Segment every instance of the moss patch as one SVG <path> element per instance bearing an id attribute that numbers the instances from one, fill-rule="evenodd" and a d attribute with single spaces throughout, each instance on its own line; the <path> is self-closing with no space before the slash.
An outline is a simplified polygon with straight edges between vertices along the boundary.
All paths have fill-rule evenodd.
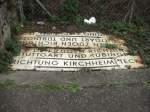
<path id="1" fill-rule="evenodd" d="M 67 91 L 71 93 L 75 93 L 81 90 L 80 86 L 76 83 L 69 83 L 65 85 L 60 85 L 62 84 L 56 85 L 47 83 L 43 83 L 36 85 L 26 85 L 28 84 L 20 85 L 16 84 L 15 81 L 11 80 L 8 80 L 0 82 L 0 90 L 16 90 L 25 89 L 29 89 L 43 91 Z"/>
<path id="2" fill-rule="evenodd" d="M 8 39 L 5 41 L 5 45 L 4 49 L 0 49 L 0 73 L 3 72 L 5 72 L 9 70 L 9 66 L 12 62 L 13 61 L 13 57 L 17 55 L 18 54 L 19 54 L 21 46 L 19 42 L 17 40 L 13 39 Z"/>
<path id="3" fill-rule="evenodd" d="M 121 21 L 103 21 L 99 23 L 95 26 L 100 31 L 102 31 L 108 34 L 119 36 L 121 38 L 126 41 L 126 45 L 130 50 L 130 55 L 140 55 L 142 57 L 144 64 L 150 66 L 150 43 L 150 25 L 147 23 L 138 19 L 136 20 L 135 20 L 131 23 L 129 23 Z M 110 47 L 109 45 L 108 47 Z"/>

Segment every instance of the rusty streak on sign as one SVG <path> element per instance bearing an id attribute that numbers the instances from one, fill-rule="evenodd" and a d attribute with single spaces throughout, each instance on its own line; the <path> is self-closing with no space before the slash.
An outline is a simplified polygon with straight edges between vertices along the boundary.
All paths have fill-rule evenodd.
<path id="1" fill-rule="evenodd" d="M 12 67 L 13 70 L 29 70 L 50 71 L 76 71 L 84 69 L 96 70 L 103 69 L 111 70 L 112 69 L 122 69 L 137 68 L 144 67 L 141 60 L 139 56 L 130 56 L 128 53 L 128 48 L 124 45 L 124 41 L 120 39 L 116 38 L 111 38 L 111 36 L 102 34 L 98 32 L 87 32 L 83 33 L 78 33 L 72 34 L 66 33 L 56 34 L 52 33 L 48 34 L 36 33 L 26 33 L 22 35 L 20 40 L 24 46 L 29 47 L 26 49 L 22 49 L 22 50 L 19 56 L 15 57 Z M 116 47 L 111 48 L 114 44 Z M 106 48 L 104 48 L 104 45 L 106 45 Z"/>

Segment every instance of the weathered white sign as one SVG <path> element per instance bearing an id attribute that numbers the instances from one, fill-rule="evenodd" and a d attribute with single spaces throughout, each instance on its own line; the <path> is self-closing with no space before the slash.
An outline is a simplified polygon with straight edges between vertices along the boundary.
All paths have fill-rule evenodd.
<path id="1" fill-rule="evenodd" d="M 42 34 L 38 33 L 24 34 L 21 36 L 21 40 L 22 44 L 26 46 L 27 47 L 42 47 L 59 48 L 101 48 L 106 44 L 113 44 L 120 48 L 125 49 L 125 46 L 122 44 L 125 42 L 119 39 L 110 38 L 110 36 L 101 34 L 101 33 L 92 32 L 91 34 L 89 33 L 85 33 L 85 36 L 84 33 L 74 34 L 70 34 L 70 35 L 67 33 L 59 34 L 53 35 L 55 34 Z"/>
<path id="2" fill-rule="evenodd" d="M 22 35 L 20 40 L 24 46 L 29 47 L 27 48 L 22 50 L 19 56 L 15 57 L 12 67 L 13 70 L 29 70 L 50 71 L 76 71 L 84 69 L 96 70 L 103 69 L 111 70 L 112 69 L 120 69 L 139 68 L 144 66 L 141 62 L 141 60 L 139 56 L 130 56 L 128 53 L 128 48 L 124 45 L 124 41 L 120 39 L 116 38 L 96 32 L 85 32 L 87 33 L 82 33 L 70 34 L 66 33 L 58 34 L 44 34 L 38 33 L 24 34 Z"/>

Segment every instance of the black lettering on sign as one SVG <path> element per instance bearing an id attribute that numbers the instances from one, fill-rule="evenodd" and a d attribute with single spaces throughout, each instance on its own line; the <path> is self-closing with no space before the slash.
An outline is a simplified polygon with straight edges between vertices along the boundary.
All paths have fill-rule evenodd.
<path id="1" fill-rule="evenodd" d="M 33 63 L 33 61 L 31 60 L 27 60 L 27 64 L 30 65 L 34 64 Z"/>
<path id="2" fill-rule="evenodd" d="M 53 53 L 49 53 L 48 56 L 49 57 L 53 57 Z"/>
<path id="3" fill-rule="evenodd" d="M 41 37 L 39 36 L 35 36 L 37 37 L 32 38 L 32 42 L 33 40 L 40 41 L 41 41 Z"/>
<path id="4" fill-rule="evenodd" d="M 38 46 L 42 46 L 40 47 L 44 46 L 43 42 L 39 41 L 36 41 L 36 45 Z"/>
<path id="5" fill-rule="evenodd" d="M 51 61 L 47 60 L 46 60 L 44 64 L 46 65 L 50 65 L 51 63 Z"/>
<path id="6" fill-rule="evenodd" d="M 57 61 L 47 60 L 31 60 L 33 59 L 29 60 L 31 59 L 27 60 L 22 59 L 24 60 L 19 59 L 21 60 L 14 60 L 14 64 L 23 65 L 33 65 L 46 66 L 58 66 L 59 64 L 60 63 L 56 60 Z"/>
<path id="7" fill-rule="evenodd" d="M 107 60 L 107 65 L 114 65 L 115 63 L 115 61 L 113 60 Z"/>
<path id="8" fill-rule="evenodd" d="M 89 54 L 91 55 L 88 57 L 93 58 L 95 57 L 95 54 Z"/>
<path id="9" fill-rule="evenodd" d="M 96 66 L 100 64 L 99 63 L 98 61 L 92 61 L 92 66 Z"/>
<path id="10" fill-rule="evenodd" d="M 92 67 L 107 66 L 112 66 L 117 65 L 114 59 L 107 59 L 109 60 L 105 59 L 107 60 L 101 59 L 103 60 L 90 60 L 82 61 L 84 60 L 80 61 L 70 60 L 72 61 L 68 60 L 70 61 L 64 61 L 64 67 Z"/>
<path id="11" fill-rule="evenodd" d="M 46 53 L 40 53 L 41 58 L 42 57 L 46 57 L 47 56 Z"/>
<path id="12" fill-rule="evenodd" d="M 58 44 L 55 40 L 54 42 L 52 41 L 48 42 L 50 41 L 46 41 L 40 42 L 42 41 L 37 42 L 37 40 L 35 43 L 36 45 L 41 47 L 46 46 L 57 46 Z"/>
<path id="13" fill-rule="evenodd" d="M 122 64 L 124 64 L 122 59 L 117 59 L 117 63 L 118 62 Z"/>
<path id="14" fill-rule="evenodd" d="M 68 42 L 69 44 L 69 46 L 79 46 L 79 43 L 75 42 Z"/>
<path id="15" fill-rule="evenodd" d="M 84 35 L 84 36 L 90 36 L 90 37 L 102 37 L 102 34 L 97 32 L 85 32 L 85 33 L 83 33 L 82 35 Z M 81 35 L 81 34 L 80 34 Z"/>
<path id="16" fill-rule="evenodd" d="M 103 62 L 101 61 L 98 62 L 99 65 L 103 65 Z"/>
<path id="17" fill-rule="evenodd" d="M 93 43 L 94 47 L 100 47 L 100 43 Z"/>
<path id="18" fill-rule="evenodd" d="M 34 45 L 34 42 L 32 41 L 22 41 L 22 43 L 23 45 L 32 46 Z"/>
<path id="19" fill-rule="evenodd" d="M 62 46 L 67 46 L 67 42 L 62 42 Z"/>
<path id="20" fill-rule="evenodd" d="M 68 66 L 68 61 L 64 61 L 64 66 Z"/>
<path id="21" fill-rule="evenodd" d="M 62 57 L 64 55 L 62 54 L 56 53 L 55 52 L 53 57 Z"/>
<path id="22" fill-rule="evenodd" d="M 56 38 L 54 37 L 48 37 L 44 36 L 43 38 L 42 36 L 42 41 L 56 41 Z"/>
<path id="23" fill-rule="evenodd" d="M 57 65 L 59 64 L 58 61 L 52 61 L 52 65 L 56 66 Z"/>
<path id="24" fill-rule="evenodd" d="M 77 38 L 65 37 L 63 37 L 59 39 L 62 41 L 65 42 L 77 42 Z"/>
<path id="25" fill-rule="evenodd" d="M 26 64 L 26 60 L 20 60 L 20 64 L 22 65 Z"/>
<path id="26" fill-rule="evenodd" d="M 94 43 L 101 42 L 101 39 L 97 38 L 81 38 L 81 41 L 84 42 L 90 42 Z"/>
<path id="27" fill-rule="evenodd" d="M 15 59 L 13 60 L 13 64 L 19 64 L 19 60 Z"/>
<path id="28" fill-rule="evenodd" d="M 86 68 L 87 66 L 91 66 L 93 64 L 89 61 L 85 62 L 85 64 Z"/>
<path id="29" fill-rule="evenodd" d="M 79 62 L 79 66 L 84 67 L 85 66 L 83 62 Z"/>
<path id="30" fill-rule="evenodd" d="M 72 62 L 72 66 L 76 66 L 75 67 L 77 66 L 77 62 L 73 61 Z"/>
<path id="31" fill-rule="evenodd" d="M 88 47 L 88 43 L 83 42 L 77 43 L 79 42 L 62 42 L 62 46 L 65 47 Z"/>
<path id="32" fill-rule="evenodd" d="M 103 58 L 107 57 L 107 54 L 105 53 L 101 53 Z"/>
<path id="33" fill-rule="evenodd" d="M 135 59 L 117 59 L 117 62 L 123 64 L 131 64 L 136 62 Z"/>
<path id="34" fill-rule="evenodd" d="M 59 44 L 57 42 L 53 42 L 53 45 L 57 46 Z"/>
<path id="35" fill-rule="evenodd" d="M 72 59 L 80 59 L 78 58 L 83 59 L 87 57 L 86 54 L 68 54 L 68 57 Z"/>

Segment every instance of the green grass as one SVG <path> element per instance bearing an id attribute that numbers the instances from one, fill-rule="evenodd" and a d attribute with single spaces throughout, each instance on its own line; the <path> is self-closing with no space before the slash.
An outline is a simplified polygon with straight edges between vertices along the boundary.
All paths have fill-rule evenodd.
<path id="1" fill-rule="evenodd" d="M 129 23 L 122 21 L 101 21 L 101 22 L 96 24 L 95 27 L 101 31 L 107 33 L 107 34 L 116 35 L 123 39 L 124 40 L 126 45 L 130 50 L 130 54 L 133 55 L 142 55 L 144 64 L 150 66 L 150 49 L 149 51 L 150 45 L 150 25 L 143 20 L 144 19 L 138 18 L 133 21 L 131 22 L 133 23 Z M 109 48 L 115 48 L 115 46 L 108 45 L 104 45 L 104 47 Z"/>
<path id="2" fill-rule="evenodd" d="M 80 86 L 76 83 L 72 83 L 74 82 L 70 83 L 64 88 L 66 89 L 70 92 L 75 93 L 81 90 Z"/>
<path id="3" fill-rule="evenodd" d="M 56 85 L 47 83 L 43 83 L 36 85 L 26 85 L 28 84 L 20 85 L 16 84 L 15 81 L 11 80 L 8 80 L 0 82 L 0 90 L 16 90 L 25 89 L 29 89 L 43 91 L 67 91 L 71 93 L 76 93 L 81 90 L 80 86 L 76 83 L 74 83 L 72 82 L 65 85 L 60 85 L 62 84 L 58 85 L 60 84 Z"/>
<path id="4" fill-rule="evenodd" d="M 18 40 L 14 39 L 10 38 L 12 39 L 7 39 L 5 42 L 5 50 L 9 52 L 14 56 L 18 54 L 19 54 L 21 46 L 20 42 Z"/>
<path id="5" fill-rule="evenodd" d="M 117 47 L 117 45 L 115 44 L 103 43 L 105 44 L 101 44 L 102 49 L 103 48 L 112 49 L 116 49 Z"/>
<path id="6" fill-rule="evenodd" d="M 73 23 L 79 25 L 79 24 L 83 24 L 83 18 L 82 17 L 78 15 L 79 9 L 79 0 L 66 0 L 61 6 L 60 4 L 59 12 L 60 18 L 59 16 L 60 20 L 61 21 L 62 21 L 66 24 L 72 24 Z"/>
<path id="7" fill-rule="evenodd" d="M 7 80 L 5 81 L 0 81 L 0 90 L 30 90 L 45 91 L 50 92 L 55 91 L 55 92 L 57 91 L 62 92 L 67 91 L 65 92 L 73 93 L 73 94 L 78 92 L 82 90 L 82 89 L 77 83 L 73 82 L 63 85 L 61 84 L 56 84 L 44 83 L 33 85 L 24 84 L 22 85 L 16 84 L 15 81 L 11 80 Z M 150 81 L 144 81 L 137 83 L 139 82 L 134 83 L 130 83 L 127 81 L 111 81 L 113 82 L 106 83 L 102 83 L 96 84 L 93 86 L 89 86 L 89 88 L 92 87 L 94 88 L 101 87 L 99 88 L 104 87 L 111 88 L 109 87 L 118 88 L 124 88 L 137 85 L 137 86 L 141 85 L 139 86 L 143 87 L 147 89 L 150 89 Z M 84 87 L 84 89 L 86 88 L 88 87 Z"/>
<path id="8" fill-rule="evenodd" d="M 138 54 L 136 49 L 131 48 L 130 47 L 129 52 L 128 54 L 134 56 Z"/>
<path id="9" fill-rule="evenodd" d="M 55 85 L 47 83 L 42 83 L 44 84 L 34 85 L 30 87 L 36 90 L 51 91 L 67 91 L 73 93 L 75 93 L 81 90 L 80 86 L 78 84 L 74 83 L 69 83 L 66 85 Z"/>
<path id="10" fill-rule="evenodd" d="M 97 22 L 97 27 L 101 30 L 112 33 L 124 34 L 128 32 L 130 32 L 134 33 L 138 30 L 137 26 L 133 23 L 129 23 L 122 21 L 102 21 L 98 23 Z"/>
<path id="11" fill-rule="evenodd" d="M 13 61 L 13 57 L 17 55 L 18 54 L 19 54 L 21 47 L 20 43 L 16 40 L 14 39 L 8 39 L 6 40 L 4 46 L 5 44 L 4 49 L 0 49 L 0 73 L 3 72 L 5 72 L 9 70 L 9 66 L 12 62 Z"/>
<path id="12" fill-rule="evenodd" d="M 12 58 L 12 54 L 4 50 L 0 49 L 0 72 L 7 71 L 8 69 L 9 63 L 11 63 Z"/>
<path id="13" fill-rule="evenodd" d="M 144 81 L 144 87 L 148 88 L 149 90 L 150 88 L 150 80 L 148 81 Z"/>
<path id="14" fill-rule="evenodd" d="M 11 29 L 12 33 L 16 34 L 20 32 L 22 29 L 21 25 L 24 23 L 16 23 L 18 22 L 15 23 L 11 25 Z"/>
<path id="15" fill-rule="evenodd" d="M 13 89 L 17 87 L 17 85 L 14 81 L 10 80 L 5 80 L 7 81 L 1 81 L 0 84 L 0 90 L 7 90 L 5 89 L 9 90 L 7 89 Z"/>

